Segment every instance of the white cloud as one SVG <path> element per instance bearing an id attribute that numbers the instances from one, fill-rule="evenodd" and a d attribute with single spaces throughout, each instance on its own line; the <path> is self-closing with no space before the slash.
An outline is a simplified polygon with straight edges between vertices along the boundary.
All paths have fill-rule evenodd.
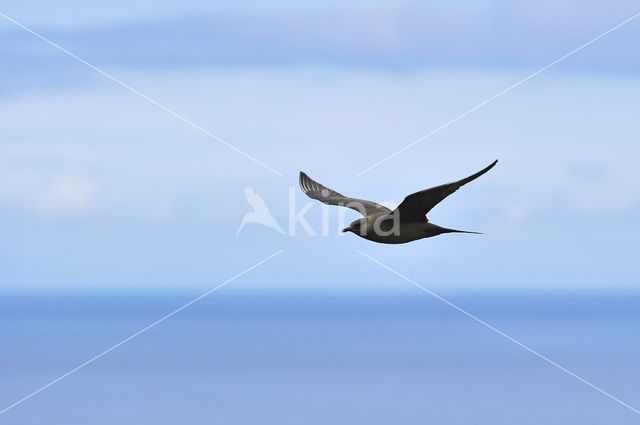
<path id="1" fill-rule="evenodd" d="M 84 216 L 95 212 L 95 202 L 97 197 L 99 185 L 95 178 L 85 174 L 69 172 L 56 172 L 52 173 L 41 170 L 22 170 L 3 173 L 0 188 L 0 204 L 4 204 L 4 207 L 16 208 L 22 211 L 44 217 L 73 217 Z"/>
<path id="2" fill-rule="evenodd" d="M 70 216 L 84 215 L 89 214 L 94 206 L 95 199 L 98 189 L 98 185 L 95 179 L 85 176 L 66 174 L 55 175 L 46 186 L 42 194 L 37 201 L 38 210 L 43 213 L 49 215 L 72 215 Z"/>
<path id="3" fill-rule="evenodd" d="M 250 184 L 264 197 L 277 220 L 287 215 L 287 187 L 297 184 L 297 171 L 301 169 L 328 186 L 349 196 L 399 203 L 407 193 L 468 175 L 498 158 L 499 166 L 434 209 L 431 221 L 445 226 L 486 232 L 486 238 L 444 238 L 404 247 L 366 246 L 367 250 L 380 250 L 391 263 L 398 261 L 403 271 L 420 277 L 425 263 L 403 264 L 402 255 L 437 256 L 439 274 L 434 284 L 458 288 L 482 284 L 509 287 L 513 282 L 535 288 L 563 281 L 612 286 L 609 269 L 598 259 L 613 255 L 620 266 L 615 286 L 635 285 L 638 274 L 631 256 L 637 235 L 628 224 L 636 221 L 638 210 L 630 207 L 640 196 L 637 186 L 640 172 L 635 163 L 640 147 L 635 141 L 640 80 L 615 76 L 571 76 L 550 72 L 537 77 L 359 178 L 355 174 L 523 77 L 520 73 L 438 70 L 405 74 L 319 68 L 221 70 L 205 69 L 191 72 L 114 73 L 141 90 L 285 174 L 279 178 L 119 87 L 108 85 L 64 93 L 8 99 L 0 103 L 0 125 L 5 135 L 0 150 L 0 211 L 17 210 L 48 217 L 74 217 L 92 215 L 106 236 L 83 241 L 83 247 L 125 266 L 112 282 L 145 270 L 160 280 L 175 271 L 176 281 L 182 278 L 179 263 L 201 268 L 230 266 L 232 257 L 260 256 L 265 247 L 279 249 L 283 243 L 311 258 L 334 250 L 355 248 L 361 241 L 350 239 L 275 238 L 277 232 L 257 232 L 232 238 L 246 209 L 242 188 Z M 127 254 L 158 256 L 144 268 Z M 595 215 L 610 215 L 606 231 L 593 226 Z M 55 245 L 56 222 L 41 237 Z M 76 244 L 82 236 L 80 227 L 68 244 Z M 545 267 L 554 267 L 553 281 L 544 275 Z M 140 231 L 138 241 L 123 236 Z M 453 260 L 471 262 L 461 269 Z M 326 278 L 344 284 L 328 272 Z"/>

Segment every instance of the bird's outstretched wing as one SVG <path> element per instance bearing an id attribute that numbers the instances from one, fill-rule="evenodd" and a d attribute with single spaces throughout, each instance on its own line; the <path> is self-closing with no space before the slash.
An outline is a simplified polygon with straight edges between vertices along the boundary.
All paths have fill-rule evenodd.
<path id="1" fill-rule="evenodd" d="M 399 213 L 401 222 L 417 222 L 424 221 L 427 213 L 436 205 L 464 185 L 486 173 L 497 163 L 497 159 L 494 162 L 482 170 L 470 176 L 459 181 L 442 185 L 414 193 L 406 197 L 403 201 L 393 212 L 394 215 Z"/>
<path id="2" fill-rule="evenodd" d="M 308 177 L 304 172 L 300 172 L 300 178 L 299 180 L 300 186 L 304 193 L 311 198 L 318 200 L 326 204 L 347 207 L 356 210 L 365 216 L 382 213 L 389 214 L 391 210 L 377 203 L 370 201 L 347 197 L 320 184 Z"/>

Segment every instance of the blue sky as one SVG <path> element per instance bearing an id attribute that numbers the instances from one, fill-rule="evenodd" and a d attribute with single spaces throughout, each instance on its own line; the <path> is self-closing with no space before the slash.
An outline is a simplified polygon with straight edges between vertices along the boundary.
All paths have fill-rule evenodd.
<path id="1" fill-rule="evenodd" d="M 132 2 L 4 2 L 2 11 L 283 173 L 279 178 L 5 20 L 0 21 L 0 181 L 0 280 L 3 291 L 168 291 L 208 289 L 281 248 L 284 254 L 233 284 L 232 290 L 336 290 L 367 291 L 406 290 L 406 285 L 356 253 L 359 248 L 434 290 L 495 291 L 636 290 L 639 274 L 635 263 L 640 205 L 637 134 L 640 91 L 640 60 L 636 52 L 640 21 L 634 21 L 360 178 L 360 171 L 638 12 L 632 2 L 434 2 L 316 3 Z M 331 228 L 330 236 L 308 237 L 299 226 L 294 237 L 250 224 L 236 237 L 241 218 L 248 210 L 243 189 L 250 185 L 266 202 L 282 227 L 287 228 L 289 187 L 297 187 L 298 170 L 347 195 L 397 203 L 408 193 L 465 176 L 500 158 L 497 168 L 443 202 L 430 215 L 431 221 L 449 227 L 486 232 L 485 236 L 447 235 L 401 246 L 379 246 Z M 313 205 L 306 218 L 319 231 L 321 205 Z M 309 201 L 297 190 L 298 209 Z"/>

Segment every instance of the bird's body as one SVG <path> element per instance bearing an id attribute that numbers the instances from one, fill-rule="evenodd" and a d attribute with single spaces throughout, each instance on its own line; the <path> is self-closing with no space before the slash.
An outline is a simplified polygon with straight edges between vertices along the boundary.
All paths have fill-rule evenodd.
<path id="1" fill-rule="evenodd" d="M 477 178 L 491 169 L 497 163 L 497 159 L 486 168 L 473 175 L 459 181 L 424 190 L 407 196 L 401 204 L 393 211 L 379 204 L 369 201 L 346 197 L 312 180 L 304 173 L 300 172 L 300 185 L 305 194 L 326 204 L 346 207 L 359 211 L 364 217 L 351 223 L 343 232 L 352 232 L 370 241 L 389 244 L 401 244 L 446 233 L 477 233 L 446 228 L 438 226 L 429 222 L 426 215 L 433 207 L 463 185 Z"/>
<path id="2" fill-rule="evenodd" d="M 449 233 L 453 232 L 460 233 L 477 233 L 444 228 L 426 221 L 422 222 L 399 222 L 396 226 L 388 227 L 383 224 L 388 220 L 388 215 L 381 215 L 379 216 L 371 216 L 365 217 L 366 225 L 363 232 L 363 226 L 358 230 L 353 229 L 355 221 L 345 231 L 350 231 L 365 239 L 380 243 L 393 244 L 402 244 L 425 238 L 436 236 L 443 233 Z"/>

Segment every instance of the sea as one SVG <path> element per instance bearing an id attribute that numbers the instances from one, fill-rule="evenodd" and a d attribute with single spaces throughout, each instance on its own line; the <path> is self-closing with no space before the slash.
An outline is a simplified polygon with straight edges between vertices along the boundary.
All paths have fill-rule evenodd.
<path id="1" fill-rule="evenodd" d="M 0 294 L 0 411 L 0 424 L 37 425 L 164 424 L 307 425 L 484 424 L 491 425 L 562 424 L 640 424 L 640 294 L 555 294 L 454 293 L 441 295 L 469 315 L 424 292 L 396 293 L 226 293 L 221 289 L 110 350 L 103 353 L 196 297 L 197 293 L 165 294 Z"/>

